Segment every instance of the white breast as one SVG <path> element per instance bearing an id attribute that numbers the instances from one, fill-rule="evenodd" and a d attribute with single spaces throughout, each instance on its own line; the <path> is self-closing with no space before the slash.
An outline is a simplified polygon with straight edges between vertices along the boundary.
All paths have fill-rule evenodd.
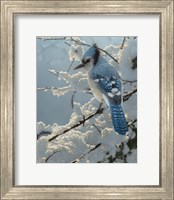
<path id="1" fill-rule="evenodd" d="M 101 91 L 97 88 L 96 84 L 97 83 L 88 76 L 88 82 L 92 92 L 96 99 L 100 102 L 102 102 L 102 95 Z"/>

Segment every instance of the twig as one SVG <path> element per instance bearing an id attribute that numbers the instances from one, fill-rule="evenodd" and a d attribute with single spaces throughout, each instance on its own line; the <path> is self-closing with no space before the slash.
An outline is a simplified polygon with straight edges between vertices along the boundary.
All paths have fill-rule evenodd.
<path id="1" fill-rule="evenodd" d="M 70 46 L 72 45 L 67 42 L 63 42 L 69 46 Z"/>
<path id="2" fill-rule="evenodd" d="M 125 80 L 121 79 L 124 83 L 122 84 L 133 83 L 138 81 L 136 80 L 131 81 L 129 80 Z"/>
<path id="3" fill-rule="evenodd" d="M 73 109 L 74 107 L 74 99 L 76 92 L 77 91 L 74 91 L 71 99 L 71 105 Z"/>
<path id="4" fill-rule="evenodd" d="M 71 163 L 75 163 L 79 161 L 77 160 L 81 160 L 84 156 L 86 154 L 82 154 L 80 157 L 71 162 Z"/>
<path id="5" fill-rule="evenodd" d="M 53 151 L 53 153 L 46 158 L 45 160 L 46 164 L 47 162 L 52 156 L 58 152 L 59 151 Z"/>
<path id="6" fill-rule="evenodd" d="M 106 54 L 110 57 L 117 63 L 119 63 L 117 59 L 116 59 L 110 54 L 106 51 L 98 47 L 96 48 L 98 49 Z M 80 41 L 74 40 L 71 36 L 71 40 L 77 44 L 86 46 L 90 47 L 91 45 L 84 43 Z"/>
<path id="7" fill-rule="evenodd" d="M 37 88 L 38 91 L 41 91 L 44 90 L 42 91 L 46 90 L 59 89 L 58 87 L 47 87 L 47 86 L 44 88 Z"/>
<path id="8" fill-rule="evenodd" d="M 123 49 L 126 39 L 126 37 L 124 37 L 121 45 L 120 49 Z"/>
<path id="9" fill-rule="evenodd" d="M 73 38 L 72 36 L 70 40 L 76 43 L 77 44 L 86 46 L 90 47 L 91 45 L 85 43 L 74 39 Z"/>
<path id="10" fill-rule="evenodd" d="M 133 60 L 132 58 L 132 64 L 133 62 L 132 68 L 134 71 L 137 67 L 137 55 Z"/>
<path id="11" fill-rule="evenodd" d="M 137 119 L 136 119 L 132 121 L 131 120 L 129 124 L 128 122 L 128 127 L 137 122 Z"/>
<path id="12" fill-rule="evenodd" d="M 54 70 L 48 70 L 50 73 L 58 77 L 59 77 L 59 72 L 57 72 Z"/>
<path id="13" fill-rule="evenodd" d="M 101 146 L 101 143 L 98 144 L 94 146 L 96 147 L 94 147 L 89 151 L 85 154 L 83 154 L 78 158 L 71 162 L 74 163 L 75 163 L 82 159 L 86 154 L 88 154 L 96 149 L 100 146 Z"/>
<path id="14" fill-rule="evenodd" d="M 67 71 L 68 73 L 71 68 L 74 62 L 74 57 Z"/>
<path id="15" fill-rule="evenodd" d="M 51 132 L 49 131 L 43 131 L 38 134 L 37 135 L 37 141 L 40 137 L 44 136 L 47 136 L 51 134 Z"/>
<path id="16" fill-rule="evenodd" d="M 112 56 L 110 55 L 112 54 L 110 54 L 106 51 L 98 47 L 97 48 L 105 53 L 110 57 L 117 63 L 119 64 L 118 60 L 116 59 Z"/>
<path id="17" fill-rule="evenodd" d="M 94 126 L 99 133 L 101 134 L 101 132 L 99 128 L 94 124 L 91 125 Z"/>
<path id="18" fill-rule="evenodd" d="M 128 93 L 123 96 L 123 101 L 127 101 L 133 94 L 137 92 L 137 89 L 134 90 Z"/>

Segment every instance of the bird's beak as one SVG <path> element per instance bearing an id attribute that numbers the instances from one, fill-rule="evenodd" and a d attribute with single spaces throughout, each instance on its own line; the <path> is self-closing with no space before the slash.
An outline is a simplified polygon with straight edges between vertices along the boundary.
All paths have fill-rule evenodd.
<path id="1" fill-rule="evenodd" d="M 73 69 L 75 70 L 81 68 L 85 66 L 82 62 L 81 64 L 80 64 Z"/>

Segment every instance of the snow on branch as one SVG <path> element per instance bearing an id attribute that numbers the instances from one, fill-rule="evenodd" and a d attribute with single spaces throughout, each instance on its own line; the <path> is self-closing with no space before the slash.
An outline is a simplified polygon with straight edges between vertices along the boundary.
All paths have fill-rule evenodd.
<path id="1" fill-rule="evenodd" d="M 94 116 L 98 114 L 101 114 L 102 113 L 104 109 L 101 107 L 102 105 L 101 103 L 100 105 L 96 112 L 95 112 L 87 117 L 83 116 L 83 119 L 75 124 L 71 127 L 65 130 L 61 133 L 57 134 L 59 135 L 55 135 L 47 140 L 50 142 L 57 138 L 57 137 L 62 135 L 68 132 L 73 129 L 78 127 L 82 125 L 84 126 L 85 122 L 90 119 Z"/>
<path id="2" fill-rule="evenodd" d="M 39 91 L 45 91 L 43 92 L 51 91 L 54 96 L 59 96 L 57 97 L 62 96 L 64 95 L 70 91 L 72 91 L 72 87 L 71 86 L 67 86 L 67 87 L 58 88 L 54 87 L 49 88 L 51 87 L 39 88 L 36 89 Z"/>
<path id="3" fill-rule="evenodd" d="M 121 157 L 124 161 L 125 162 L 126 162 L 127 152 L 130 152 L 131 155 L 131 150 L 136 148 L 135 147 L 137 138 L 136 134 L 132 139 L 131 136 L 132 135 L 125 137 L 125 141 L 118 145 L 117 149 L 119 150 L 117 152 L 116 150 L 115 158 L 113 155 L 112 159 L 111 157 L 107 158 L 110 160 L 111 163 L 111 160 L 113 161 Z M 85 157 L 87 157 L 90 153 L 99 148 L 103 145 L 103 140 L 102 142 L 92 146 L 89 151 L 86 151 L 83 153 L 77 158 L 71 161 L 71 163 L 76 163 L 78 162 Z M 42 159 L 46 162 L 54 155 L 60 151 L 58 150 L 52 150 L 50 154 Z M 134 120 L 128 124 L 128 127 L 131 127 L 133 124 L 137 122 L 137 119 Z M 128 140 L 128 144 L 127 145 L 126 140 Z M 99 160 L 98 162 L 100 162 Z"/>
<path id="4" fill-rule="evenodd" d="M 76 163 L 80 161 L 83 157 L 88 155 L 89 154 L 93 151 L 100 147 L 101 147 L 102 143 L 99 143 L 93 147 L 87 152 L 86 152 L 79 157 L 80 158 L 76 158 L 73 162 L 72 160 L 72 163 Z M 122 142 L 119 146 L 121 147 L 119 153 L 117 151 L 114 159 L 115 161 L 118 157 L 119 159 L 120 153 L 121 151 L 121 153 L 124 154 L 125 148 L 127 144 L 124 142 Z M 136 141 L 137 140 L 137 136 L 136 136 L 132 138 L 128 136 L 127 138 L 124 138 L 128 140 L 128 144 L 130 149 L 135 148 L 132 145 L 132 143 Z M 128 124 L 128 127 L 132 126 L 133 124 L 137 122 L 137 119 L 134 120 Z M 126 157 L 123 154 L 123 157 L 125 163 L 126 161 Z M 111 160 L 111 156 L 109 159 Z"/>
<path id="5" fill-rule="evenodd" d="M 88 46 L 88 47 L 92 46 L 90 44 L 86 44 L 85 42 L 78 39 L 74 37 L 61 37 L 63 38 L 57 37 L 52 37 L 54 38 L 50 37 L 39 37 L 37 38 L 45 41 L 48 40 L 68 40 L 73 42 L 78 45 Z M 111 58 L 117 63 L 119 63 L 117 59 L 116 59 L 109 53 L 105 50 L 99 47 L 97 47 L 99 50 L 103 52 Z M 75 46 L 73 47 L 74 49 L 75 47 Z M 71 61 L 73 59 L 72 57 Z M 69 43 L 68 45 L 70 45 Z M 72 47 L 72 45 L 70 46 Z"/>
<path id="6" fill-rule="evenodd" d="M 71 127 L 63 131 L 63 132 L 53 136 L 54 137 L 52 137 L 47 140 L 50 142 L 57 138 L 58 137 L 68 132 L 73 129 L 78 127 L 82 125 L 84 126 L 86 121 L 90 119 L 96 115 L 104 113 L 103 112 L 104 108 L 102 108 L 102 104 L 100 104 L 99 108 L 96 110 L 97 111 L 87 117 L 83 116 L 83 119 L 78 122 Z M 136 91 L 137 93 L 137 89 L 134 90 L 123 96 L 123 101 L 127 101 Z"/>
<path id="7" fill-rule="evenodd" d="M 103 52 L 111 58 L 117 63 L 118 63 L 118 60 L 116 59 L 109 53 L 105 50 L 99 47 L 97 47 L 99 50 Z M 71 37 L 71 40 L 77 44 L 80 45 L 84 45 L 90 47 L 88 46 L 92 46 L 90 45 L 85 43 L 78 40 L 76 40 Z"/>

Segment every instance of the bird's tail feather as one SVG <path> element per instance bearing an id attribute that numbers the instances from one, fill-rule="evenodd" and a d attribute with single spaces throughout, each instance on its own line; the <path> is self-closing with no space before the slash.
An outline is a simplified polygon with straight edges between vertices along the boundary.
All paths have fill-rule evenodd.
<path id="1" fill-rule="evenodd" d="M 122 109 L 121 104 L 113 104 L 111 101 L 110 103 L 110 108 L 112 120 L 114 128 L 117 133 L 121 135 L 125 135 L 128 131 L 128 128 L 124 113 Z"/>

